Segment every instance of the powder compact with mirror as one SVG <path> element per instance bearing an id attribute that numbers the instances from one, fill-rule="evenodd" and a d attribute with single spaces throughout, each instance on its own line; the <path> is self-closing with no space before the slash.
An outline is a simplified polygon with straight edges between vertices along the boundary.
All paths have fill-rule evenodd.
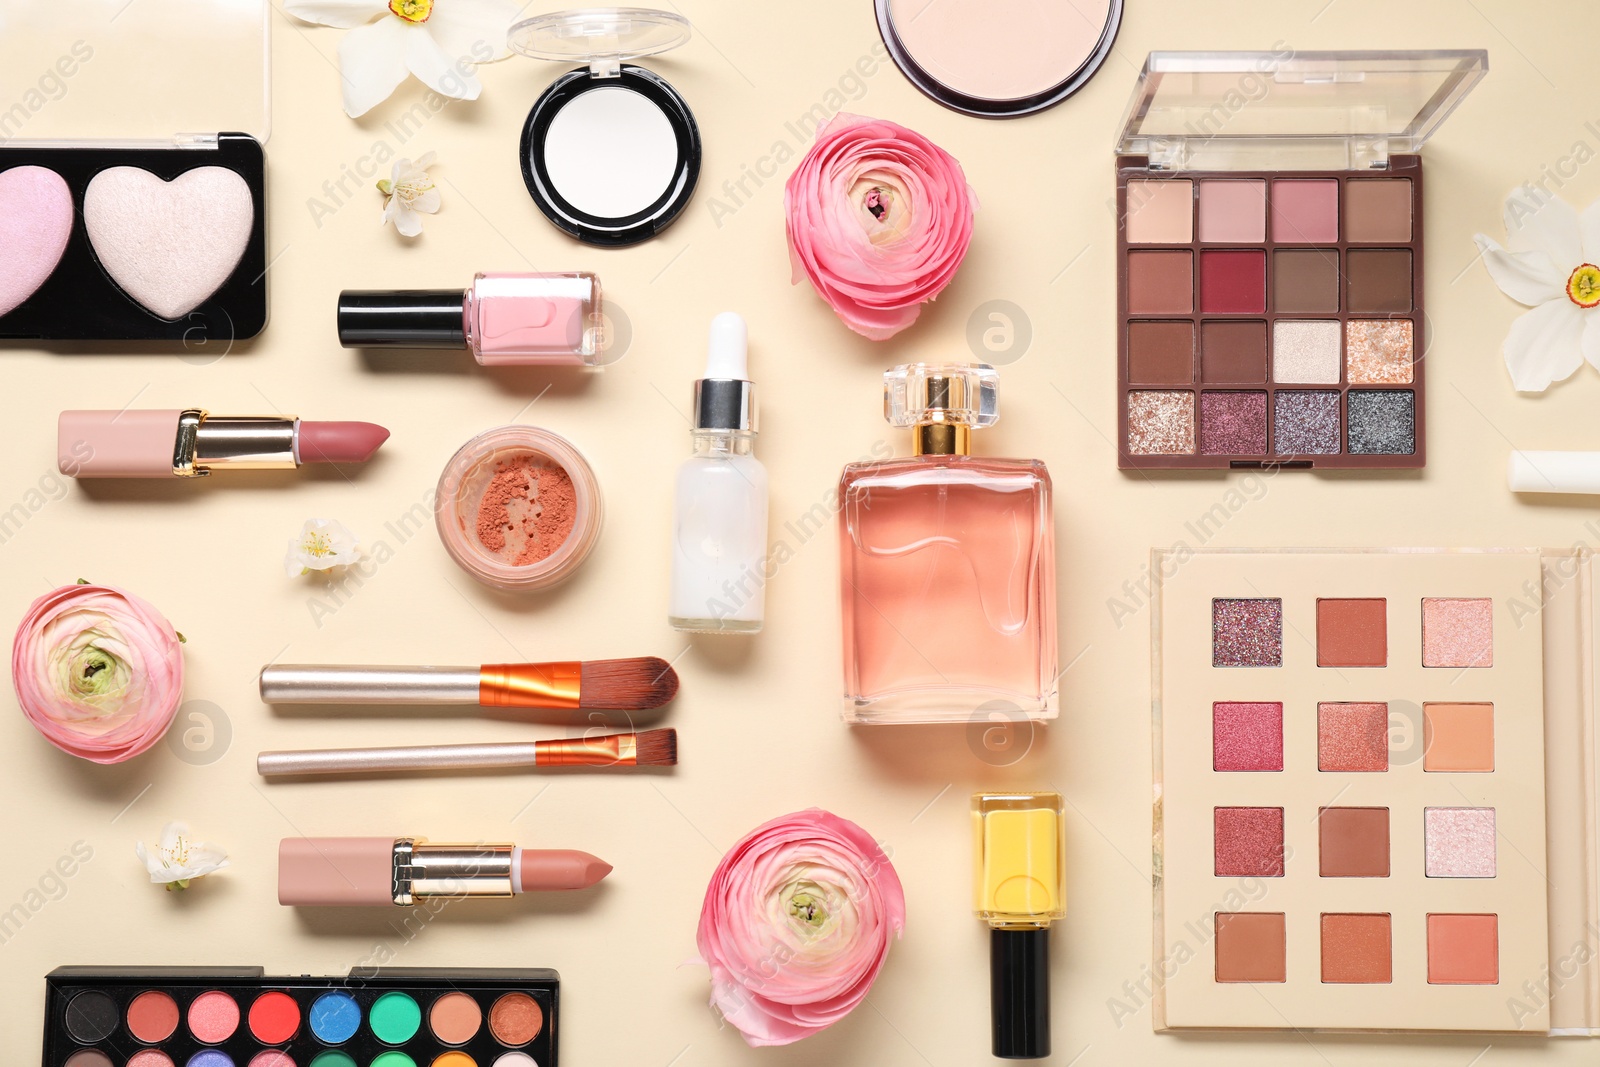
<path id="1" fill-rule="evenodd" d="M 247 338 L 260 332 L 267 320 L 264 150 L 269 123 L 267 4 L 250 0 L 222 5 L 208 0 L 165 0 L 119 23 L 120 8 L 97 4 L 11 5 L 0 44 L 0 63 L 12 70 L 46 68 L 33 91 L 0 120 L 0 192 L 8 208 L 0 221 L 0 339 L 180 341 L 188 347 Z M 40 41 L 60 51 L 53 63 L 44 63 Z"/>
<path id="2" fill-rule="evenodd" d="M 521 21 L 511 26 L 507 42 L 514 51 L 533 58 L 585 64 L 557 78 L 536 101 L 526 120 L 519 148 L 521 171 L 534 202 L 553 224 L 582 242 L 623 247 L 649 239 L 674 221 L 691 199 L 700 171 L 702 150 L 698 128 L 687 102 L 669 82 L 646 68 L 624 62 L 674 49 L 690 39 L 690 24 L 682 15 L 650 9 L 614 8 L 556 12 Z"/>

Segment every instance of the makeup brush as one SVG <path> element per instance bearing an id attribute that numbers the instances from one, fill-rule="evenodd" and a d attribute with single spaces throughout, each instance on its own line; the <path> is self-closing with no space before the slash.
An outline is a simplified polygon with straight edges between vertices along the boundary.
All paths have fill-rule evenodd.
<path id="1" fill-rule="evenodd" d="M 667 728 L 637 732 L 531 742 L 493 743 L 261 752 L 256 763 L 262 777 L 350 773 L 379 773 L 430 770 L 496 768 L 669 766 L 677 764 L 677 739 L 675 729 Z"/>
<path id="2" fill-rule="evenodd" d="M 262 701 L 271 704 L 463 705 L 500 708 L 648 710 L 671 702 L 679 687 L 678 675 L 666 661 L 655 656 L 605 660 L 463 666 L 374 666 L 270 664 L 261 671 L 259 685 Z"/>

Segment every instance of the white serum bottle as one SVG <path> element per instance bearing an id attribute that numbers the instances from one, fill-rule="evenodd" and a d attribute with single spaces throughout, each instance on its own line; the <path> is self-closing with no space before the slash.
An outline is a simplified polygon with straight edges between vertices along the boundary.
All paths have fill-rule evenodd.
<path id="1" fill-rule="evenodd" d="M 695 382 L 691 455 L 680 467 L 675 481 L 669 623 L 682 632 L 756 634 L 763 627 L 768 520 L 768 477 L 753 449 L 757 433 L 754 384 L 749 380 L 746 323 L 737 313 L 725 312 L 713 319 L 705 374 Z"/>

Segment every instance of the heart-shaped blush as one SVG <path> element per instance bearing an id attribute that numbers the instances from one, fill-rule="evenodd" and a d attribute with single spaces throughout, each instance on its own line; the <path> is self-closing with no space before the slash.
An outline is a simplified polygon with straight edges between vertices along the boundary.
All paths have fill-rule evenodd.
<path id="1" fill-rule="evenodd" d="M 0 173 L 0 203 L 6 206 L 0 213 L 0 316 L 7 314 L 30 297 L 54 271 L 66 248 L 73 224 L 73 204 L 70 190 L 64 179 L 52 169 L 30 165 L 14 167 Z"/>
<path id="2" fill-rule="evenodd" d="M 241 176 L 227 168 L 213 166 L 191 169 L 168 183 L 147 170 L 133 167 L 113 167 L 96 174 L 85 191 L 83 209 L 86 230 L 97 257 L 112 279 L 137 302 L 164 319 L 177 319 L 193 310 L 219 289 L 239 265 L 255 222 L 251 189 Z"/>

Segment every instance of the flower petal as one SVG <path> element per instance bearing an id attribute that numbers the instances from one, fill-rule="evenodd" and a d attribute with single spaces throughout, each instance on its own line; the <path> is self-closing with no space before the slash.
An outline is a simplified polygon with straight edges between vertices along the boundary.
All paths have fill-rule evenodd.
<path id="1" fill-rule="evenodd" d="M 455 99 L 476 100 L 481 92 L 481 84 L 476 77 L 449 55 L 432 34 L 422 27 L 407 27 L 409 31 L 405 43 L 405 62 L 412 74 L 440 95 Z"/>
<path id="2" fill-rule="evenodd" d="M 392 214 L 392 220 L 398 233 L 407 237 L 414 237 L 420 235 L 422 231 L 422 223 L 418 213 L 396 200 L 397 207 Z"/>
<path id="3" fill-rule="evenodd" d="M 1588 362 L 1597 369 L 1600 369 L 1600 314 L 1584 311 L 1579 313 L 1585 322 L 1581 343 L 1583 353 Z"/>
<path id="4" fill-rule="evenodd" d="M 429 32 L 452 60 L 470 63 L 491 62 L 509 56 L 508 30 L 521 13 L 521 5 L 510 0 L 450 0 L 436 5 L 427 25 Z"/>
<path id="5" fill-rule="evenodd" d="M 1593 264 L 1600 265 L 1600 200 L 1596 200 L 1588 206 L 1580 216 L 1580 227 L 1584 257 L 1584 261 Z"/>
<path id="6" fill-rule="evenodd" d="M 351 29 L 341 41 L 338 49 L 345 110 L 351 118 L 359 117 L 390 96 L 407 75 L 406 50 L 410 26 L 399 19 L 387 18 Z"/>
<path id="7" fill-rule="evenodd" d="M 342 28 L 350 28 L 364 24 L 388 10 L 387 5 L 383 0 L 284 0 L 283 9 L 289 15 L 301 21 L 318 25 Z"/>
<path id="8" fill-rule="evenodd" d="M 1569 271 L 1582 260 L 1583 244 L 1579 232 L 1578 215 L 1571 205 L 1559 197 L 1551 196 L 1542 202 L 1515 190 L 1506 200 L 1504 218 L 1510 250 L 1514 252 L 1542 251 L 1557 265 Z"/>
<path id="9" fill-rule="evenodd" d="M 1534 251 L 1518 253 L 1508 252 L 1490 238 L 1479 233 L 1474 237 L 1489 273 L 1501 291 L 1522 304 L 1535 306 L 1553 299 L 1565 299 L 1564 288 L 1565 277 L 1544 252 Z"/>
<path id="10" fill-rule="evenodd" d="M 432 214 L 437 212 L 441 205 L 441 197 L 436 187 L 430 189 L 411 200 L 409 206 L 412 211 Z"/>
<path id="11" fill-rule="evenodd" d="M 1565 299 L 1545 303 L 1519 316 L 1512 324 L 1503 346 L 1503 354 L 1516 389 L 1522 392 L 1542 392 L 1553 382 L 1566 379 L 1579 368 L 1583 360 L 1584 314 Z"/>

